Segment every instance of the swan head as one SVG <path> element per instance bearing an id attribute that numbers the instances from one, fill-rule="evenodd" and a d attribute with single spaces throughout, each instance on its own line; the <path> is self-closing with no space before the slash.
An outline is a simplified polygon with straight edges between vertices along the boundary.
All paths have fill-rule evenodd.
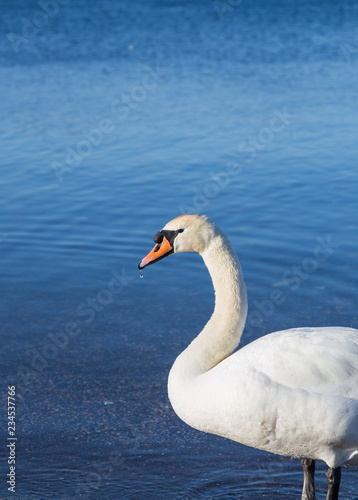
<path id="1" fill-rule="evenodd" d="M 137 268 L 141 269 L 162 259 L 173 253 L 184 252 L 195 252 L 202 254 L 209 245 L 213 238 L 218 234 L 218 230 L 214 223 L 210 222 L 206 216 L 195 214 L 189 215 L 182 215 L 172 220 L 165 225 L 163 229 L 156 234 L 153 239 L 156 244 L 150 253 L 140 261 Z"/>

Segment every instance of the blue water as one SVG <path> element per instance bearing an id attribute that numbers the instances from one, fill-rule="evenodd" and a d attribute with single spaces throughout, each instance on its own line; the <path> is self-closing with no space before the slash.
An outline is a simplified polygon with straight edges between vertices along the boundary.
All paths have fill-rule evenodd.
<path id="1" fill-rule="evenodd" d="M 334 325 L 358 327 L 358 195 L 357 141 L 358 119 L 358 3 L 352 1 L 162 1 L 25 1 L 2 1 L 0 49 L 2 112 L 1 128 L 0 225 L 1 285 L 1 400 L 5 410 L 8 385 L 16 385 L 16 495 L 7 491 L 6 413 L 1 419 L 0 498 L 43 499 L 231 499 L 298 499 L 303 481 L 299 461 L 267 454 L 189 428 L 175 416 L 166 396 L 166 378 L 174 359 L 204 325 L 212 311 L 213 295 L 207 271 L 196 254 L 175 255 L 146 270 L 140 280 L 136 264 L 152 247 L 152 237 L 169 220 L 185 211 L 206 213 L 226 232 L 239 256 L 247 285 L 250 310 L 243 345 L 273 330 L 295 326 Z M 341 490 L 343 499 L 358 499 L 357 470 L 344 468 Z M 317 491 L 323 499 L 326 488 L 323 464 L 318 466 Z"/>

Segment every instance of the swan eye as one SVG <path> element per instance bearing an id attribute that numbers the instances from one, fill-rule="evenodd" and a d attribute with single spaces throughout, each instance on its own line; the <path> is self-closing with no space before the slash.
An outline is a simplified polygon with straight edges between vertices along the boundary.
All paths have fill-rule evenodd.
<path id="1" fill-rule="evenodd" d="M 182 228 L 177 231 L 179 233 L 183 233 L 184 231 L 184 229 Z"/>

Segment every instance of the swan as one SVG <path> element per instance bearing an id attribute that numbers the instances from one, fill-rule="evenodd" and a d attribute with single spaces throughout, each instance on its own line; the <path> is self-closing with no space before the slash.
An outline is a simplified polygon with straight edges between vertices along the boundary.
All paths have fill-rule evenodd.
<path id="1" fill-rule="evenodd" d="M 216 225 L 203 215 L 192 214 L 179 216 L 166 224 L 154 237 L 155 247 L 138 265 L 140 270 L 174 253 L 183 252 L 196 252 L 201 255 L 211 276 L 215 294 L 214 312 L 202 331 L 176 359 L 170 371 L 168 382 L 168 394 L 173 409 L 182 420 L 195 429 L 225 437 L 251 447 L 281 455 L 301 459 L 304 473 L 302 500 L 315 500 L 314 473 L 316 460 L 325 462 L 328 467 L 326 474 L 328 485 L 327 500 L 334 500 L 338 498 L 342 464 L 358 466 L 358 330 L 344 327 L 296 328 L 271 333 L 234 352 L 239 343 L 247 315 L 246 291 L 239 262 L 228 240 Z"/>

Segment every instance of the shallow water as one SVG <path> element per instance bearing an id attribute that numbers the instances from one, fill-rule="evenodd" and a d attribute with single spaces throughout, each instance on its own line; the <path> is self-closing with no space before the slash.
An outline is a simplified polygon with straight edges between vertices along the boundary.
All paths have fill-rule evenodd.
<path id="1" fill-rule="evenodd" d="M 6 402 L 7 385 L 17 385 L 16 495 L 25 499 L 109 498 L 208 499 L 215 498 L 298 499 L 302 481 L 299 461 L 274 456 L 190 429 L 174 415 L 166 395 L 166 376 L 176 356 L 205 324 L 213 308 L 212 284 L 198 255 L 175 255 L 145 270 L 141 281 L 136 264 L 152 248 L 152 237 L 167 221 L 183 212 L 207 213 L 226 232 L 239 255 L 247 285 L 250 309 L 242 344 L 274 330 L 296 326 L 337 325 L 357 327 L 357 247 L 358 5 L 354 2 L 239 2 L 123 2 L 78 1 L 51 4 L 47 18 L 38 2 L 3 2 L 0 52 L 2 109 L 1 136 L 2 165 L 0 234 L 2 307 L 2 400 Z M 357 470 L 344 468 L 341 498 L 358 499 Z M 7 499 L 6 476 L 8 472 L 5 417 L 2 432 L 0 496 Z M 326 483 L 321 465 L 317 474 L 317 489 L 323 499 Z M 272 291 L 281 290 L 282 304 L 272 303 Z M 326 248 L 326 258 L 317 262 L 317 248 Z"/>

